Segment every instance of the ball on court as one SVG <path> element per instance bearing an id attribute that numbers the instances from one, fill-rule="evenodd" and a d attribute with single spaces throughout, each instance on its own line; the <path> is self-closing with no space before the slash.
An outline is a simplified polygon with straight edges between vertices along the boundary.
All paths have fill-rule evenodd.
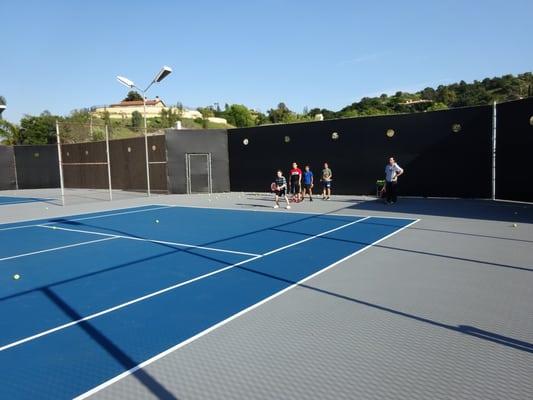
<path id="1" fill-rule="evenodd" d="M 155 221 L 155 223 L 159 223 L 160 222 L 157 218 Z"/>
<path id="2" fill-rule="evenodd" d="M 20 279 L 20 275 L 18 274 L 14 274 L 13 277 L 14 280 L 19 280 Z"/>
<path id="3" fill-rule="evenodd" d="M 511 226 L 516 227 L 517 227 L 517 224 L 515 223 Z"/>
<path id="4" fill-rule="evenodd" d="M 51 228 L 54 229 L 54 230 L 58 228 L 54 226 Z"/>

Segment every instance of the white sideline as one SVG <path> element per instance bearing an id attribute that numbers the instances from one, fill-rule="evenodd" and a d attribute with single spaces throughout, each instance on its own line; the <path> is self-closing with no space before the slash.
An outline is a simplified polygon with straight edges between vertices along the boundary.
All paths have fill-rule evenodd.
<path id="1" fill-rule="evenodd" d="M 103 236 L 111 238 L 117 238 L 130 240 L 141 241 L 159 244 L 172 245 L 178 247 L 190 248 L 214 251 L 219 252 L 243 255 L 252 256 L 258 256 L 259 254 L 230 250 L 208 247 L 189 244 L 176 242 L 165 241 L 142 238 L 138 238 L 133 236 L 117 235 L 98 232 L 74 229 L 47 225 L 36 225 L 39 227 L 54 230 L 58 230 L 65 231 Z"/>
<path id="2" fill-rule="evenodd" d="M 335 262 L 307 277 L 284 289 L 237 313 L 182 342 L 156 355 L 151 358 L 95 387 L 86 392 L 81 394 L 72 400 L 82 400 L 108 387 L 122 379 L 134 373 L 138 370 L 147 366 L 173 352 L 202 337 L 237 318 L 272 300 L 288 291 L 317 276 L 341 263 L 358 254 L 398 233 L 412 225 L 420 221 L 420 219 L 415 219 L 414 221 L 382 238 L 370 244 Z"/>
<path id="3" fill-rule="evenodd" d="M 338 227 L 290 244 L 268 252 L 228 266 L 216 270 L 168 287 L 118 305 L 101 311 L 82 318 L 47 330 L 5 345 L 0 347 L 0 352 L 27 342 L 34 340 L 38 338 L 64 329 L 109 313 L 139 302 L 151 298 L 169 291 L 192 283 L 247 263 L 308 241 L 320 237 L 362 221 L 370 217 L 366 217 L 340 226 Z"/>
<path id="4" fill-rule="evenodd" d="M 67 219 L 70 221 L 81 221 L 85 220 L 103 218 L 113 216 L 145 212 L 167 208 L 173 207 L 171 205 L 151 204 L 157 207 L 150 208 L 146 208 L 139 210 L 120 212 L 94 216 L 71 219 Z M 15 227 L 0 228 L 0 231 L 3 231 L 19 229 L 34 227 L 41 225 L 49 225 L 57 222 L 50 222 L 37 224 L 14 226 Z M 43 219 L 32 219 L 34 220 L 17 221 L 11 223 L 17 223 L 34 221 Z M 59 216 L 55 217 L 49 217 L 52 219 L 64 218 L 68 218 L 70 216 Z M 105 212 L 107 211 L 99 211 L 101 212 L 96 212 L 84 213 L 87 214 L 91 214 Z M 140 206 L 133 206 L 135 207 L 122 208 L 125 209 L 137 208 Z"/>
<path id="5" fill-rule="evenodd" d="M 68 245 L 36 251 L 17 255 L 0 258 L 0 261 L 4 261 L 23 257 L 49 252 L 80 246 L 104 241 L 108 240 L 117 239 L 114 237 L 108 237 L 106 238 L 89 241 L 76 243 Z"/>

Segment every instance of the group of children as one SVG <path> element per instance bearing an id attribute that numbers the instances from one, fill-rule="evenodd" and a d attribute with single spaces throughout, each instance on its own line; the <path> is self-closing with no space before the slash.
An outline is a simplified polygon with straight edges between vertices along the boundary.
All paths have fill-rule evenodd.
<path id="1" fill-rule="evenodd" d="M 303 201 L 307 193 L 310 201 L 313 201 L 312 192 L 314 185 L 314 175 L 307 164 L 303 173 L 298 167 L 297 163 L 293 162 L 288 183 L 282 171 L 278 169 L 274 184 L 272 183 L 272 190 L 275 194 L 275 204 L 274 208 L 279 208 L 279 199 L 284 198 L 287 204 L 287 209 L 290 209 L 289 199 L 287 195 L 288 189 L 292 195 L 292 201 L 297 202 Z M 388 163 L 385 168 L 385 184 L 382 189 L 380 195 L 386 198 L 387 204 L 395 204 L 397 200 L 397 189 L 398 177 L 402 175 L 404 171 L 396 162 L 394 158 L 390 157 Z M 323 190 L 322 195 L 324 200 L 330 200 L 333 174 L 326 161 L 322 170 L 321 179 Z M 303 182 L 303 190 L 302 187 L 302 180 Z"/>
<path id="2" fill-rule="evenodd" d="M 289 177 L 289 183 L 284 176 L 282 171 L 278 169 L 273 188 L 275 195 L 275 204 L 274 208 L 279 208 L 279 199 L 284 198 L 287 204 L 286 208 L 290 209 L 289 199 L 287 195 L 288 189 L 292 195 L 292 200 L 295 202 L 299 202 L 304 200 L 306 193 L 309 197 L 309 201 L 313 201 L 312 192 L 314 185 L 314 175 L 309 165 L 305 166 L 304 172 L 299 168 L 296 162 L 293 162 Z M 321 178 L 323 189 L 323 200 L 330 200 L 331 194 L 331 187 L 333 175 L 331 170 L 326 162 L 322 171 Z"/>

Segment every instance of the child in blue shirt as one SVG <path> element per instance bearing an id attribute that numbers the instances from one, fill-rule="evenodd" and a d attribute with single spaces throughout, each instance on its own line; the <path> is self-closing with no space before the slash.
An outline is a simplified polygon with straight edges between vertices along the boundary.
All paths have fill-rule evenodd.
<path id="1" fill-rule="evenodd" d="M 303 174 L 303 198 L 305 198 L 305 194 L 308 193 L 310 201 L 313 201 L 312 196 L 312 189 L 314 185 L 314 177 L 309 165 L 305 165 L 305 170 Z"/>

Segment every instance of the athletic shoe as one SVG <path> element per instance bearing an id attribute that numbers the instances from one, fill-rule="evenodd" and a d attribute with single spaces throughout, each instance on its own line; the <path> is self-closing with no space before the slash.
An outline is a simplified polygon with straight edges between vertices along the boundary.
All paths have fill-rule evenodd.
<path id="1" fill-rule="evenodd" d="M 275 204 L 277 205 L 274 205 L 274 207 L 275 209 L 279 208 L 279 205 Z"/>
<path id="2" fill-rule="evenodd" d="M 310 199 L 311 203 L 313 200 L 311 197 Z"/>
<path id="3" fill-rule="evenodd" d="M 288 204 L 286 208 L 287 209 L 291 209 L 291 208 Z"/>
<path id="4" fill-rule="evenodd" d="M 327 197 L 326 200 L 329 200 L 327 201 L 331 200 L 330 197 Z"/>

